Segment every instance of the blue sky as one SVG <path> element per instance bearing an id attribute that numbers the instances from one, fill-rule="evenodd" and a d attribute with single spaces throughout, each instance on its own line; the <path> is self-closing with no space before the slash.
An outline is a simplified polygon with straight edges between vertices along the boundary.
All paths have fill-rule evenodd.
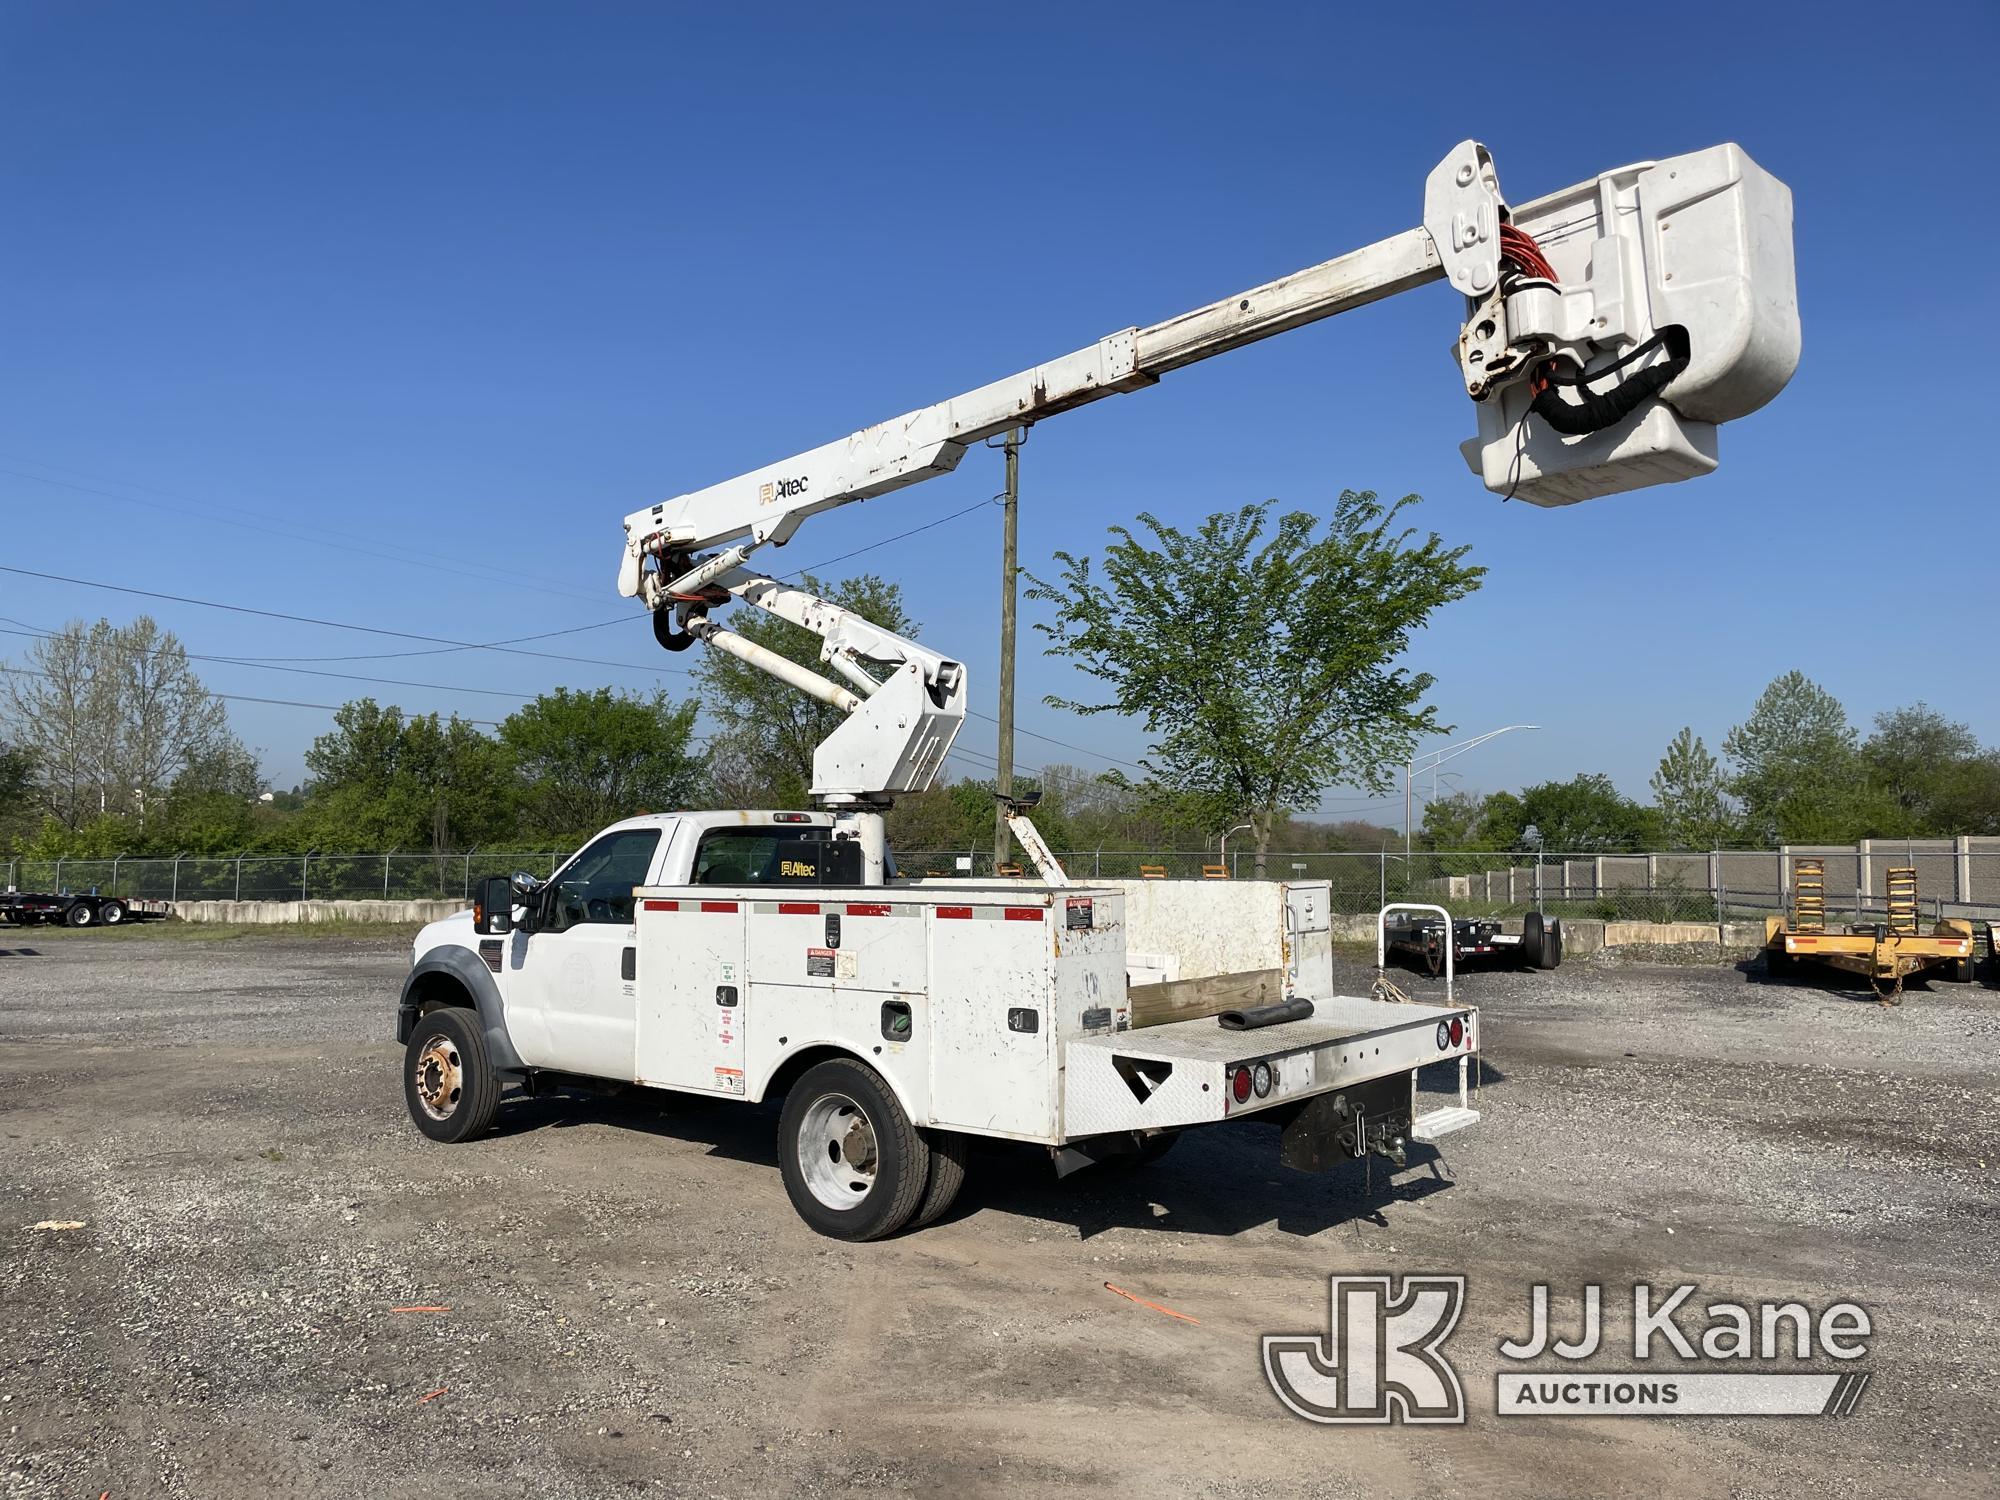
<path id="1" fill-rule="evenodd" d="M 613 575 L 625 513 L 1417 224 L 1429 167 L 1467 134 L 1492 147 L 1508 195 L 1523 200 L 1618 164 L 1735 139 L 1794 189 L 1805 357 L 1788 391 L 1722 435 L 1722 469 L 1700 481 L 1547 512 L 1485 493 L 1456 453 L 1474 423 L 1448 357 L 1460 304 L 1441 284 L 1252 348 L 1036 428 L 1023 454 L 1022 558 L 1101 548 L 1106 528 L 1144 509 L 1183 523 L 1263 497 L 1322 512 L 1342 486 L 1426 496 L 1417 516 L 1492 569 L 1482 593 L 1442 614 L 1413 652 L 1460 732 L 1540 722 L 1454 762 L 1466 785 L 1490 788 L 1602 769 L 1635 794 L 1682 723 L 1716 743 L 1772 675 L 1799 666 L 1841 696 L 1858 719 L 1922 697 L 2000 741 L 2000 710 L 1981 683 L 1995 625 L 1986 330 L 1995 307 L 1979 247 L 1995 240 L 1986 109 L 2000 11 L 1987 4 L 1813 7 L 1615 7 L 1492 45 L 1488 9 L 1289 6 L 841 7 L 14 4 L 0 23 L 0 561 L 40 571 L 458 640 L 489 640 L 617 618 Z M 521 696 L 560 684 L 688 688 L 632 617 L 545 646 L 608 666 L 470 652 L 315 667 L 443 684 L 414 690 L 217 664 L 204 673 L 219 692 L 327 704 L 360 694 L 496 720 Z M 927 640 L 968 661 L 977 708 L 994 707 L 999 514 L 985 509 L 849 563 L 899 578 Z M 0 575 L 0 614 L 38 627 L 149 610 L 201 654 L 322 658 L 423 646 Z M 999 454 L 972 453 L 954 476 L 812 521 L 776 562 L 790 571 L 971 505 L 1000 488 Z M 1142 751 L 1137 729 L 1041 708 L 1068 680 L 1024 633 L 1022 725 L 1098 752 L 1022 739 L 1021 760 L 1103 764 Z M 231 719 L 280 785 L 295 781 L 324 711 L 234 702 Z M 1338 793 L 1328 808 L 1400 819 L 1401 795 L 1372 806 Z M 990 755 L 993 725 L 971 720 L 962 743 Z"/>

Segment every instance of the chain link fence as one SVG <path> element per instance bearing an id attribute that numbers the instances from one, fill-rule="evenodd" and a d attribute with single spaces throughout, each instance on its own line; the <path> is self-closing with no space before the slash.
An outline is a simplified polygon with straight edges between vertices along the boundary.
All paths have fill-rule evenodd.
<path id="1" fill-rule="evenodd" d="M 1886 916 L 1888 870 L 1916 869 L 1922 912 L 1932 916 L 2000 920 L 2000 839 L 1917 841 L 1872 841 L 1859 847 L 1612 853 L 1453 851 L 1305 853 L 1273 852 L 1267 856 L 1267 878 L 1329 880 L 1334 910 L 1348 914 L 1370 913 L 1392 900 L 1441 904 L 1459 915 L 1517 915 L 1530 910 L 1577 917 L 1660 922 L 1754 921 L 1789 909 L 1796 860 L 1810 858 L 1822 861 L 1828 917 L 1867 923 Z M 1255 859 L 1247 849 L 1222 852 L 1204 851 L 1058 850 L 1058 857 L 1071 879 L 1251 878 Z M 991 850 L 897 851 L 905 875 L 993 876 Z"/>
<path id="2" fill-rule="evenodd" d="M 1457 851 L 1273 852 L 1266 861 L 1268 878 L 1329 880 L 1336 911 L 1369 914 L 1390 900 L 1436 902 L 1461 915 L 1517 915 L 1528 910 L 1614 920 L 1711 922 L 1755 919 L 1788 909 L 1797 860 L 1821 860 L 1828 917 L 1866 923 L 1886 914 L 1888 870 L 1915 869 L 1924 914 L 2000 921 L 2000 839 L 1871 842 L 1858 846 L 1700 852 L 1593 853 Z M 43 860 L 0 858 L 6 889 L 110 894 L 171 900 L 470 899 L 472 882 L 481 875 L 519 870 L 549 876 L 567 856 L 567 851 L 474 850 L 460 853 L 332 853 Z M 1251 879 L 1255 859 L 1249 850 L 1208 851 L 1058 850 L 1059 860 L 1072 879 Z M 897 851 L 898 865 L 905 876 L 994 876 L 991 849 Z"/>
<path id="3" fill-rule="evenodd" d="M 432 854 L 311 852 L 307 854 L 44 860 L 21 858 L 0 860 L 7 889 L 58 893 L 83 892 L 168 900 L 470 899 L 473 880 L 482 875 L 526 870 L 545 877 L 553 872 L 569 852 L 475 852 Z"/>

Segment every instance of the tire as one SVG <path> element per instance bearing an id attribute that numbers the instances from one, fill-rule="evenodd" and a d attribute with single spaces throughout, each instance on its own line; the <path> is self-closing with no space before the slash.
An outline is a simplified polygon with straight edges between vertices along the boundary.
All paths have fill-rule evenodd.
<path id="1" fill-rule="evenodd" d="M 426 1137 L 444 1143 L 459 1143 L 489 1128 L 497 1111 L 501 1083 L 490 1061 L 476 1012 L 464 1007 L 447 1007 L 431 1011 L 417 1020 L 407 1045 L 403 1073 L 406 1102 L 413 1122 Z"/>
<path id="2" fill-rule="evenodd" d="M 964 1184 L 969 1156 L 969 1139 L 958 1132 L 930 1130 L 923 1133 L 931 1152 L 929 1173 L 923 1198 L 910 1222 L 910 1227 L 919 1228 L 934 1222 L 951 1208 Z"/>
<path id="3" fill-rule="evenodd" d="M 69 927 L 78 928 L 91 925 L 95 918 L 95 914 L 87 902 L 78 901 L 72 904 L 64 913 L 64 921 Z"/>
<path id="4" fill-rule="evenodd" d="M 104 902 L 99 911 L 99 916 L 104 925 L 109 926 L 117 925 L 125 921 L 126 909 L 122 902 L 115 900 Z"/>
<path id="5" fill-rule="evenodd" d="M 1423 953 L 1427 973 L 1432 977 L 1439 977 L 1444 973 L 1445 965 L 1442 942 L 1426 941 Z"/>
<path id="6" fill-rule="evenodd" d="M 856 1061 L 839 1057 L 814 1066 L 791 1088 L 780 1116 L 778 1150 L 784 1186 L 795 1209 L 808 1226 L 826 1237 L 855 1242 L 885 1238 L 907 1225 L 923 1203 L 930 1173 L 932 1150 L 877 1073 Z"/>
<path id="7" fill-rule="evenodd" d="M 1546 939 L 1542 913 L 1531 911 L 1524 916 L 1522 926 L 1522 938 L 1520 949 L 1524 967 L 1543 969 L 1553 966 L 1544 961 Z"/>
<path id="8" fill-rule="evenodd" d="M 1560 919 L 1551 918 L 1545 921 L 1543 939 L 1543 962 L 1541 967 L 1547 970 L 1553 970 L 1559 967 L 1563 957 L 1563 934 Z"/>
<path id="9" fill-rule="evenodd" d="M 1937 972 L 1940 978 L 1953 983 L 1969 983 L 1974 979 L 1975 961 L 1970 956 L 1949 961 L 1939 966 Z"/>

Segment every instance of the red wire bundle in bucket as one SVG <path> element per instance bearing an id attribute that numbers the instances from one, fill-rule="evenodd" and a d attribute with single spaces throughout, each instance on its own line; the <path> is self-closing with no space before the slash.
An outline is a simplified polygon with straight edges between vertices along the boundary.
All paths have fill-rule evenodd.
<path id="1" fill-rule="evenodd" d="M 1559 278 L 1534 237 L 1510 224 L 1503 224 L 1500 229 L 1500 249 L 1502 257 L 1512 261 L 1525 275 L 1558 283 Z"/>

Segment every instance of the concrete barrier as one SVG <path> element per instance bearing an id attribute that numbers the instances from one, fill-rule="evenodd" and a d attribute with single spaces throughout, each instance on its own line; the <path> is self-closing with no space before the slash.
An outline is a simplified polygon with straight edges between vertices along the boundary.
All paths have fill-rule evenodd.
<path id="1" fill-rule="evenodd" d="M 383 923 L 388 924 L 427 923 L 470 908 L 463 899 L 441 900 L 184 901 L 171 904 L 174 917 L 187 922 L 262 925 L 321 922 Z"/>

